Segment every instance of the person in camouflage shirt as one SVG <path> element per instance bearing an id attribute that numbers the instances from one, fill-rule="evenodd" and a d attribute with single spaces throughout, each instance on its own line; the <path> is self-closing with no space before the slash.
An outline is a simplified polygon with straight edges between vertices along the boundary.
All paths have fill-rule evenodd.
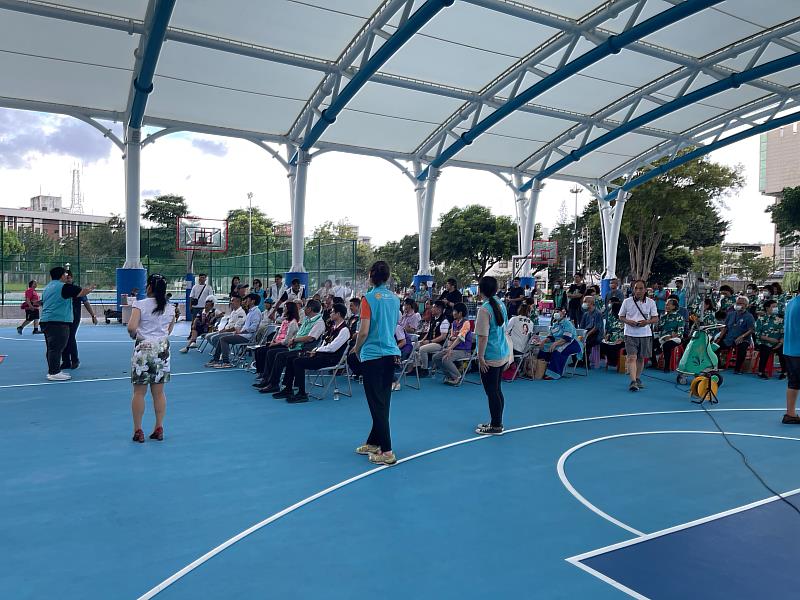
<path id="1" fill-rule="evenodd" d="M 606 358 L 607 365 L 616 368 L 620 349 L 624 347 L 624 324 L 619 320 L 618 316 L 621 304 L 618 298 L 611 298 L 609 305 L 609 310 L 606 318 L 605 333 L 601 346 L 601 356 Z"/>
<path id="2" fill-rule="evenodd" d="M 727 313 L 734 309 L 735 301 L 735 297 L 733 293 L 733 289 L 727 285 L 723 285 L 719 287 L 720 296 L 719 305 L 719 309 Z"/>
<path id="3" fill-rule="evenodd" d="M 767 379 L 766 368 L 768 361 L 773 360 L 773 353 L 777 353 L 782 368 L 781 379 L 785 378 L 785 359 L 781 350 L 783 341 L 784 329 L 783 318 L 777 315 L 777 301 L 769 299 L 763 302 L 765 313 L 756 320 L 755 330 L 756 348 L 759 354 L 758 374 L 760 378 Z"/>
<path id="4" fill-rule="evenodd" d="M 657 366 L 657 355 L 663 353 L 664 360 L 663 367 L 664 372 L 670 372 L 670 359 L 672 351 L 675 347 L 680 346 L 682 337 L 683 337 L 686 323 L 684 318 L 678 310 L 678 302 L 674 297 L 667 300 L 665 307 L 665 312 L 659 319 L 659 323 L 657 327 L 658 337 L 654 346 L 652 360 L 652 364 L 654 368 Z"/>

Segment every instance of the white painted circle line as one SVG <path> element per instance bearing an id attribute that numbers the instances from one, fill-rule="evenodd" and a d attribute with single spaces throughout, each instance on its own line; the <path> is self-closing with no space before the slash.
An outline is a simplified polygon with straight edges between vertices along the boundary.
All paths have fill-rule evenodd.
<path id="1" fill-rule="evenodd" d="M 0 389 L 17 388 L 56 385 L 65 385 L 85 383 L 126 380 L 130 380 L 130 375 L 125 376 L 88 379 L 74 379 L 61 382 L 53 382 L 49 381 L 19 384 L 12 384 L 0 385 Z M 235 372 L 239 369 L 214 369 L 210 368 L 202 371 L 185 372 L 171 373 L 171 377 L 189 375 L 194 375 L 224 372 Z"/>
<path id="2" fill-rule="evenodd" d="M 603 511 L 580 494 L 567 477 L 565 471 L 565 464 L 568 458 L 575 452 L 592 444 L 613 439 L 628 437 L 651 435 L 682 434 L 717 435 L 723 435 L 718 431 L 676 430 L 668 430 L 664 431 L 650 431 L 616 434 L 597 438 L 583 442 L 572 447 L 562 454 L 557 463 L 557 471 L 559 478 L 564 486 L 581 504 L 602 518 L 623 529 L 639 537 L 645 536 L 646 534 L 622 522 Z M 729 436 L 754 437 L 785 440 L 800 441 L 800 438 L 760 434 L 732 432 L 724 432 Z"/>
<path id="3" fill-rule="evenodd" d="M 386 469 L 395 469 L 400 464 L 447 449 L 496 436 L 476 436 L 420 452 L 401 459 L 393 467 L 383 466 L 374 468 L 329 487 L 286 508 L 255 524 L 217 546 L 140 596 L 137 600 L 149 600 L 180 579 L 226 549 L 269 524 L 322 497 L 343 487 Z M 704 413 L 703 408 L 673 411 L 657 411 L 588 417 L 556 421 L 507 429 L 503 435 L 511 433 L 559 425 L 620 418 L 661 415 L 696 413 Z M 721 409 L 712 409 L 712 412 L 745 412 L 784 411 L 784 408 L 726 408 Z"/>

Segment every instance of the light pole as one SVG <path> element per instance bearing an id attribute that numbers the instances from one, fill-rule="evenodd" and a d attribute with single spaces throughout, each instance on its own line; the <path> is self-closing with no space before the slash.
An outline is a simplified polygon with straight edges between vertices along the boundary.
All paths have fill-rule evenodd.
<path id="1" fill-rule="evenodd" d="M 573 278 L 577 271 L 577 221 L 578 199 L 578 195 L 583 190 L 576 185 L 569 191 L 575 195 L 575 208 L 574 217 L 573 240 L 573 261 L 572 272 Z"/>
<path id="2" fill-rule="evenodd" d="M 247 195 L 249 204 L 249 223 L 248 246 L 248 283 L 252 286 L 253 273 L 252 272 L 252 201 L 253 193 L 249 191 Z"/>

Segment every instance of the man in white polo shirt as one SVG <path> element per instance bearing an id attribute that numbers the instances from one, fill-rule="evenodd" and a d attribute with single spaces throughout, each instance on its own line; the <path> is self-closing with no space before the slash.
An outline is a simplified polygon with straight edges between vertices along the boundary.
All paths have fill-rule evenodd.
<path id="1" fill-rule="evenodd" d="M 655 302 L 645 295 L 645 281 L 636 279 L 633 284 L 633 295 L 623 301 L 619 314 L 619 320 L 625 325 L 624 334 L 627 368 L 630 379 L 629 391 L 634 392 L 644 388 L 641 379 L 645 358 L 652 356 L 652 332 L 651 325 L 658 323 L 658 312 Z"/>

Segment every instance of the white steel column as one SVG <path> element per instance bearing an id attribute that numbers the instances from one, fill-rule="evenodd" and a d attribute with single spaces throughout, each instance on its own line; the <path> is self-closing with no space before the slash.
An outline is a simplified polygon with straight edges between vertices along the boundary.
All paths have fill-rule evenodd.
<path id="1" fill-rule="evenodd" d="M 539 197 L 541 190 L 544 186 L 539 180 L 536 180 L 532 188 L 530 196 L 523 199 L 524 212 L 525 218 L 522 240 L 523 247 L 521 252 L 525 255 L 529 255 L 532 250 L 532 242 L 535 236 L 535 226 Z M 530 260 L 525 260 L 522 277 L 531 277 L 532 266 Z"/>
<path id="2" fill-rule="evenodd" d="M 293 199 L 292 222 L 292 264 L 291 271 L 295 273 L 304 273 L 304 222 L 306 191 L 307 172 L 311 159 L 310 154 L 300 149 L 295 176 L 295 190 Z"/>
<path id="3" fill-rule="evenodd" d="M 430 252 L 433 208 L 436 186 L 440 173 L 440 169 L 431 169 L 427 182 L 424 195 L 418 193 L 418 200 L 422 200 L 419 236 L 419 268 L 418 275 L 430 275 Z"/>
<path id="4" fill-rule="evenodd" d="M 143 269 L 140 257 L 140 164 L 141 142 L 141 130 L 128 127 L 125 144 L 125 173 L 126 195 L 126 258 L 123 269 Z"/>
<path id="5" fill-rule="evenodd" d="M 605 229 L 606 240 L 605 244 L 606 250 L 605 279 L 611 279 L 616 277 L 616 268 L 618 244 L 625 203 L 631 194 L 622 190 L 618 193 L 615 204 L 612 208 L 609 203 L 608 210 L 604 212 L 609 213 Z"/>

